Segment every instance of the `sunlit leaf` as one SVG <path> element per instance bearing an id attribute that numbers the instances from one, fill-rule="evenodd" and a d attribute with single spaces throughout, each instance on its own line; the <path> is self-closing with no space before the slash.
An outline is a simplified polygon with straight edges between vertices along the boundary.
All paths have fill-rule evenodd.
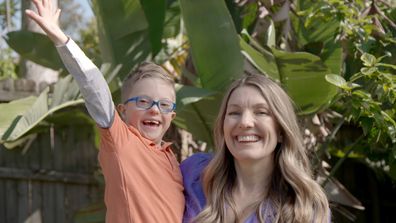
<path id="1" fill-rule="evenodd" d="M 221 101 L 222 97 L 222 93 L 214 95 L 203 97 L 199 100 L 193 103 L 186 104 L 179 110 L 178 109 L 176 117 L 173 122 L 179 127 L 187 130 L 193 134 L 196 139 L 202 140 L 208 143 L 209 148 L 213 148 L 214 143 L 212 131 L 215 118 L 216 118 Z"/>
<path id="2" fill-rule="evenodd" d="M 331 73 L 330 69 L 316 56 L 308 53 L 298 52 L 293 53 L 272 49 L 272 51 L 276 59 L 281 79 L 281 83 L 286 89 L 288 93 L 300 109 L 299 114 L 307 114 L 315 112 L 329 104 L 337 92 L 337 88 L 325 80 L 326 75 Z"/>
<path id="3" fill-rule="evenodd" d="M 275 26 L 274 22 L 270 19 L 270 26 L 268 28 L 266 38 L 266 45 L 270 47 L 275 47 L 276 45 L 276 33 Z"/>
<path id="4" fill-rule="evenodd" d="M 328 105 L 337 92 L 337 87 L 329 83 L 325 79 L 326 75 L 331 73 L 330 69 L 317 56 L 303 52 L 287 52 L 278 50 L 274 48 L 267 50 L 263 48 L 256 50 L 242 39 L 241 40 L 241 47 L 244 51 L 247 58 L 262 72 L 279 81 L 286 90 L 297 106 L 300 114 L 307 114 L 316 112 Z M 252 41 L 250 37 L 245 33 L 243 37 L 248 37 L 249 40 Z M 258 43 L 252 43 L 253 47 Z"/>
<path id="5" fill-rule="evenodd" d="M 25 101 L 18 101 L 31 103 L 29 108 L 23 111 L 19 110 L 19 113 L 24 113 L 22 115 L 10 116 L 1 123 L 12 123 L 7 126 L 5 126 L 1 138 L 2 142 L 9 142 L 17 140 L 39 124 L 43 120 L 54 112 L 63 108 L 76 105 L 83 103 L 83 99 L 77 99 L 76 84 L 69 75 L 59 81 L 54 88 L 54 94 L 51 94 L 52 101 L 49 97 L 49 88 L 47 88 L 41 93 L 39 97 L 30 99 Z M 10 110 L 21 109 L 21 104 L 17 102 L 18 103 L 9 103 L 4 105 L 6 109 Z M 34 104 L 30 102 L 34 100 Z M 27 108 L 24 105 L 23 108 Z"/>
<path id="6" fill-rule="evenodd" d="M 12 48 L 23 57 L 36 63 L 41 65 L 55 70 L 64 69 L 63 64 L 58 54 L 54 45 L 46 35 L 39 33 L 32 32 L 28 31 L 14 31 L 7 33 L 6 38 L 5 38 L 10 47 Z"/>
<path id="7" fill-rule="evenodd" d="M 240 49 L 237 34 L 231 17 L 228 11 L 224 1 L 202 0 L 198 1 L 194 0 L 181 0 L 180 2 L 182 13 L 191 47 L 191 51 L 194 64 L 201 81 L 202 87 L 212 90 L 222 90 L 234 79 L 243 74 L 243 58 Z"/>
<path id="8" fill-rule="evenodd" d="M 144 12 L 140 4 L 139 0 L 127 0 L 129 1 L 119 0 L 108 1 L 106 0 L 97 0 L 92 2 L 94 12 L 98 23 L 99 39 L 99 43 L 104 63 L 109 63 L 114 68 L 119 66 L 117 74 L 112 76 L 118 79 L 114 79 L 107 78 L 108 82 L 123 80 L 125 77 L 135 65 L 145 60 L 149 57 L 152 48 L 150 43 L 149 28 Z"/>
<path id="9" fill-rule="evenodd" d="M 37 98 L 38 97 L 32 96 L 25 98 L 9 102 L 10 103 L 1 103 L 0 106 L 0 111 L 2 111 L 0 117 L 0 135 L 2 140 L 7 129 L 11 126 L 15 125 L 16 123 L 17 122 L 13 123 L 16 119 L 17 117 L 21 117 L 25 112 L 28 109 L 33 105 Z"/>
<path id="10" fill-rule="evenodd" d="M 152 51 L 153 56 L 155 56 L 160 50 L 162 46 L 161 39 L 162 41 L 162 32 L 163 34 L 165 16 L 166 2 L 165 0 L 141 0 L 140 2 L 144 11 L 146 18 L 147 21 L 149 25 L 148 29 Z"/>
<path id="11" fill-rule="evenodd" d="M 279 80 L 280 80 L 280 77 L 278 69 L 274 55 L 269 51 L 263 49 L 262 48 L 260 52 L 256 50 L 241 38 L 240 40 L 240 44 L 244 54 L 247 59 L 252 63 L 263 73 L 268 75 L 274 79 Z"/>
<path id="12" fill-rule="evenodd" d="M 364 66 L 371 67 L 375 65 L 377 61 L 376 62 L 376 58 L 372 55 L 367 53 L 365 53 L 361 56 L 361 60 L 363 61 Z"/>
<path id="13" fill-rule="evenodd" d="M 331 83 L 338 87 L 343 88 L 346 84 L 346 80 L 342 77 L 338 75 L 330 74 L 329 74 L 325 76 L 326 80 Z"/>

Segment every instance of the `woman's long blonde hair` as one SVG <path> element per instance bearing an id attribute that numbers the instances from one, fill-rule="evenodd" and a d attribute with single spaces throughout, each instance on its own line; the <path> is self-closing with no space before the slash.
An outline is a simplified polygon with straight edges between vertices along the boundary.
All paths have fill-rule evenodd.
<path id="1" fill-rule="evenodd" d="M 267 102 L 270 109 L 279 126 L 283 138 L 281 145 L 276 148 L 274 159 L 274 168 L 268 193 L 261 203 L 256 206 L 256 214 L 260 222 L 264 222 L 266 214 L 263 213 L 263 206 L 265 201 L 270 202 L 271 210 L 275 215 L 272 222 L 287 223 L 293 222 L 298 223 L 324 223 L 329 221 L 329 207 L 327 198 L 320 185 L 313 180 L 309 160 L 306 154 L 293 106 L 289 97 L 278 84 L 263 75 L 257 74 L 250 74 L 234 82 L 224 96 L 214 128 L 215 143 L 218 150 L 204 172 L 203 179 L 203 187 L 207 202 L 205 207 L 196 218 L 192 222 L 216 222 L 220 223 L 225 222 L 227 205 L 234 213 L 236 217 L 235 222 L 242 220 L 236 215 L 235 202 L 232 196 L 232 191 L 236 181 L 236 173 L 234 165 L 234 160 L 225 143 L 223 127 L 227 106 L 230 96 L 235 89 L 242 86 L 252 86 L 258 89 Z"/>

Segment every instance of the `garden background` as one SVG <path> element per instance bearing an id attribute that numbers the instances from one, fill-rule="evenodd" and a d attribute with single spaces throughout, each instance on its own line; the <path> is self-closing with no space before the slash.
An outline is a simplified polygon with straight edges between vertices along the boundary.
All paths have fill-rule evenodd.
<path id="1" fill-rule="evenodd" d="M 177 84 L 177 115 L 166 138 L 174 142 L 174 149 L 180 161 L 198 151 L 213 151 L 212 125 L 223 91 L 231 81 L 245 72 L 260 72 L 278 81 L 295 102 L 306 147 L 310 155 L 316 178 L 325 189 L 330 200 L 334 222 L 386 223 L 396 222 L 396 108 L 395 66 L 396 58 L 396 2 L 389 0 L 360 0 L 352 1 L 330 0 L 124 0 L 58 0 L 51 0 L 62 9 L 61 26 L 82 48 L 101 70 L 109 84 L 114 100 L 118 103 L 121 80 L 139 63 L 148 60 L 160 64 L 172 74 Z M 97 153 L 98 137 L 94 122 L 89 118 L 75 82 L 64 68 L 54 46 L 35 24 L 27 20 L 22 11 L 33 6 L 28 0 L 1 0 L 0 5 L 1 49 L 0 64 L 0 221 L 5 223 L 26 222 L 104 222 L 103 179 L 96 159 Z"/>

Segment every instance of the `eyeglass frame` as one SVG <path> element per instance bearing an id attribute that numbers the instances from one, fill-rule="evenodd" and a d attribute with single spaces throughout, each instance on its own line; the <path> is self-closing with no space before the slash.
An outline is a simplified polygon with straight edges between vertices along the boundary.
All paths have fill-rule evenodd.
<path id="1" fill-rule="evenodd" d="M 167 99 L 154 100 L 150 97 L 146 96 L 137 96 L 130 98 L 125 101 L 124 104 L 124 105 L 130 102 L 135 102 L 135 105 L 139 108 L 146 110 L 148 110 L 154 106 L 155 105 L 156 105 L 160 112 L 164 114 L 167 114 L 176 110 L 176 103 L 173 102 Z M 146 108 L 140 107 L 137 104 L 137 103 L 140 98 L 145 98 L 152 102 L 150 106 Z M 171 110 L 167 112 L 162 110 L 159 104 L 162 101 L 171 102 L 172 106 Z"/>

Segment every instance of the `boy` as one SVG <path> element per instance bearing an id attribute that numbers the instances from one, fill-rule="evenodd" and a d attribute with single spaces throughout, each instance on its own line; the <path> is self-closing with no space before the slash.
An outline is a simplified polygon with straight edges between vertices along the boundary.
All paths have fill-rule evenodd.
<path id="1" fill-rule="evenodd" d="M 90 61 L 73 41 L 65 35 L 58 25 L 60 10 L 54 11 L 49 0 L 32 0 L 38 10 L 38 14 L 28 9 L 25 13 L 40 26 L 54 43 L 66 67 L 76 80 L 84 98 L 87 109 L 99 128 L 101 139 L 99 159 L 106 183 L 105 194 L 105 201 L 107 209 L 106 222 L 113 223 L 140 222 L 181 222 L 184 208 L 184 201 L 182 179 L 177 160 L 170 148 L 170 144 L 162 141 L 163 136 L 169 127 L 172 120 L 175 116 L 175 92 L 173 81 L 160 66 L 150 63 L 143 64 L 134 74 L 129 76 L 122 86 L 122 104 L 117 106 L 119 115 L 115 110 L 109 89 L 106 82 L 97 67 Z"/>

